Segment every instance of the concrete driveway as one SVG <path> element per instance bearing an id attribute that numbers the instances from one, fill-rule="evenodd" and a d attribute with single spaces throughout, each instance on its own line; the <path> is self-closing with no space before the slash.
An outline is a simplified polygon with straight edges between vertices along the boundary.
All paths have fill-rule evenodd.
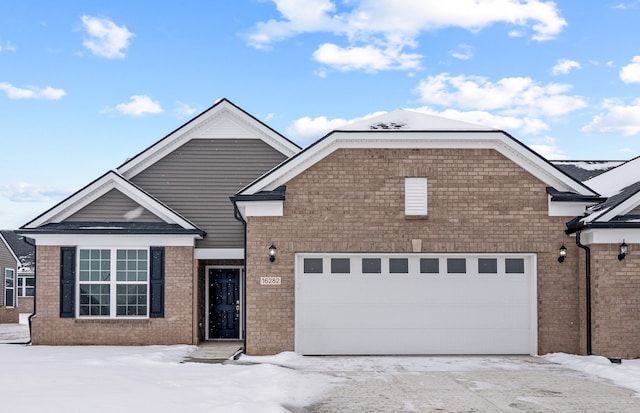
<path id="1" fill-rule="evenodd" d="M 289 366 L 298 370 L 312 371 L 331 376 L 335 386 L 321 400 L 303 410 L 291 409 L 296 412 L 332 413 L 341 412 L 640 412 L 640 399 L 635 397 L 632 391 L 589 378 L 580 373 L 546 361 L 540 358 L 524 357 L 375 357 L 359 358 L 335 357 L 319 358 L 305 365 Z"/>

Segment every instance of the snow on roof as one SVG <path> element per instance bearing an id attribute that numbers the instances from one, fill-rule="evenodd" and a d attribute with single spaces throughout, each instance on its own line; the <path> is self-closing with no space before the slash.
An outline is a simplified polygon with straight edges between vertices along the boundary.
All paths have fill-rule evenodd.
<path id="1" fill-rule="evenodd" d="M 497 129 L 479 125 L 445 118 L 427 114 L 412 110 L 401 109 L 355 122 L 340 128 L 340 130 L 347 131 L 374 131 L 378 130 L 382 131 L 386 130 L 407 131 L 491 131 Z"/>
<path id="2" fill-rule="evenodd" d="M 561 170 L 575 179 L 582 182 L 592 178 L 612 169 L 624 163 L 626 161 L 592 161 L 564 160 L 560 161 L 554 160 L 549 161 Z"/>

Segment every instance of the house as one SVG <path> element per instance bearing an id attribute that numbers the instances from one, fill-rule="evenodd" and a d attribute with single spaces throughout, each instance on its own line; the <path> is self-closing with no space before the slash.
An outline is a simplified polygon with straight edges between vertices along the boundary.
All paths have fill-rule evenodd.
<path id="1" fill-rule="evenodd" d="M 2 293 L 0 297 L 0 323 L 18 323 L 20 314 L 33 314 L 33 298 L 35 290 L 35 243 L 11 230 L 0 230 L 0 284 L 2 288 Z"/>
<path id="2" fill-rule="evenodd" d="M 292 349 L 303 354 L 540 354 L 557 351 L 623 357 L 640 357 L 640 255 L 634 250 L 640 239 L 640 160 L 589 167 L 584 163 L 554 165 L 503 131 L 400 109 L 335 130 L 303 150 L 232 103 L 225 99 L 116 169 L 110 171 L 22 227 L 20 232 L 36 239 L 38 256 L 37 308 L 32 337 L 34 344 L 193 344 L 212 339 L 243 339 L 248 354 L 269 354 Z"/>
<path id="3" fill-rule="evenodd" d="M 221 100 L 209 109 L 115 169 L 106 173 L 21 228 L 22 232 L 37 239 L 37 313 L 32 322 L 32 343 L 37 344 L 161 344 L 194 343 L 209 339 L 243 337 L 243 310 L 240 294 L 244 277 L 244 226 L 237 220 L 229 196 L 273 167 L 299 151 L 299 147 L 227 100 Z"/>

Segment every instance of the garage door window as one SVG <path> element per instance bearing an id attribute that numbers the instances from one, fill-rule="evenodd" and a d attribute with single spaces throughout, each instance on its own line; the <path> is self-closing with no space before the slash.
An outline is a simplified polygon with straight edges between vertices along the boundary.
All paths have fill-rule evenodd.
<path id="1" fill-rule="evenodd" d="M 350 258 L 331 258 L 331 274 L 346 274 L 350 273 Z"/>
<path id="2" fill-rule="evenodd" d="M 466 259 L 462 258 L 448 258 L 447 261 L 447 273 L 452 274 L 465 274 L 466 272 Z"/>
<path id="3" fill-rule="evenodd" d="M 497 274 L 498 270 L 497 265 L 497 258 L 478 258 L 478 272 L 482 274 Z"/>
<path id="4" fill-rule="evenodd" d="M 389 267 L 390 273 L 399 274 L 405 274 L 409 272 L 408 269 L 408 259 L 406 258 L 390 258 L 389 261 Z"/>
<path id="5" fill-rule="evenodd" d="M 420 273 L 423 274 L 438 274 L 439 272 L 439 259 L 435 258 L 424 258 L 420 259 Z"/>
<path id="6" fill-rule="evenodd" d="M 505 272 L 508 274 L 523 274 L 525 271 L 524 259 L 520 258 L 505 258 Z"/>
<path id="7" fill-rule="evenodd" d="M 304 273 L 311 274 L 321 274 L 323 271 L 323 262 L 322 258 L 305 258 L 304 261 Z"/>
<path id="8" fill-rule="evenodd" d="M 362 272 L 365 274 L 380 274 L 381 272 L 381 259 L 379 258 L 363 258 L 362 261 Z"/>

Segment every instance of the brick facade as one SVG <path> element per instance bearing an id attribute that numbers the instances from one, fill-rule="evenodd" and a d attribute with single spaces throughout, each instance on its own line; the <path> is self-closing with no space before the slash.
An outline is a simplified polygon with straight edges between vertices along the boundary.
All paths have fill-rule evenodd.
<path id="1" fill-rule="evenodd" d="M 268 354 L 294 349 L 294 295 L 295 291 L 294 256 L 295 252 L 380 252 L 395 253 L 412 252 L 412 239 L 422 239 L 422 253 L 535 253 L 537 257 L 538 294 L 538 349 L 541 354 L 558 351 L 580 353 L 579 257 L 576 245 L 564 232 L 567 217 L 549 217 L 545 184 L 496 151 L 485 149 L 339 149 L 288 182 L 283 217 L 249 217 L 247 227 L 247 353 L 252 354 Z M 428 177 L 428 218 L 409 219 L 404 216 L 404 177 Z M 282 276 L 282 286 L 260 286 L 260 276 Z M 561 264 L 557 262 L 558 249 L 563 242 L 569 248 L 567 259 Z M 269 263 L 267 250 L 272 241 L 277 247 L 277 260 Z"/>
<path id="2" fill-rule="evenodd" d="M 640 257 L 634 254 L 633 245 L 629 245 L 629 253 L 624 260 L 618 260 L 619 244 L 591 244 L 592 270 L 592 320 L 593 338 L 592 345 L 593 353 L 609 357 L 635 358 L 640 357 Z"/>
<path id="3" fill-rule="evenodd" d="M 140 345 L 163 344 L 192 344 L 194 335 L 193 330 L 193 290 L 194 264 L 192 247 L 165 247 L 165 318 L 155 318 L 132 320 L 123 319 L 95 320 L 59 317 L 60 295 L 60 246 L 39 246 L 37 253 L 37 317 L 33 319 L 33 335 L 32 339 L 34 344 L 62 345 Z"/>

